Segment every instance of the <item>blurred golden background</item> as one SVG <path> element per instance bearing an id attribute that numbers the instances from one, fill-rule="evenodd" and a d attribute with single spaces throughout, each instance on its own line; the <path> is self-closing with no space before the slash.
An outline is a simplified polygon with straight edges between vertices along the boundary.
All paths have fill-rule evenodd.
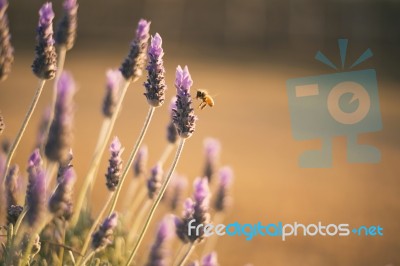
<path id="1" fill-rule="evenodd" d="M 215 98 L 215 107 L 196 112 L 199 118 L 195 134 L 187 143 L 177 170 L 192 180 L 201 173 L 203 158 L 203 138 L 217 137 L 222 143 L 221 165 L 231 165 L 235 172 L 234 203 L 225 222 L 254 223 L 258 222 L 309 223 L 348 223 L 353 226 L 378 225 L 384 227 L 384 237 L 292 237 L 284 242 L 277 238 L 258 236 L 248 242 L 242 237 L 221 237 L 217 249 L 221 265 L 315 265 L 400 265 L 400 182 L 399 178 L 400 142 L 399 74 L 398 69 L 400 36 L 398 28 L 400 24 L 400 1 L 390 1 L 248 0 L 213 0 L 191 1 L 176 0 L 96 1 L 80 0 L 78 40 L 75 47 L 68 53 L 65 68 L 73 74 L 79 88 L 76 98 L 77 108 L 75 122 L 74 163 L 80 179 L 84 178 L 102 119 L 100 112 L 105 82 L 105 70 L 119 66 L 128 51 L 137 22 L 142 17 L 151 20 L 151 34 L 158 32 L 163 37 L 169 99 L 176 93 L 173 84 L 176 65 L 188 65 L 194 81 L 193 89 L 206 88 Z M 336 73 L 313 58 L 319 49 L 335 62 L 339 62 L 338 38 L 349 38 L 348 60 L 352 62 L 365 50 L 370 47 L 375 56 L 358 69 L 375 68 L 377 72 L 383 128 L 380 132 L 360 135 L 360 142 L 373 145 L 381 150 L 382 160 L 377 164 L 349 164 L 346 160 L 346 139 L 338 136 L 333 142 L 333 168 L 313 169 L 299 168 L 297 159 L 304 150 L 320 147 L 319 140 L 299 142 L 292 139 L 286 85 L 286 79 Z M 15 62 L 9 79 L 0 84 L 0 106 L 7 128 L 0 139 L 15 137 L 34 92 L 37 81 L 30 69 L 33 58 L 38 9 L 44 1 L 11 0 L 9 10 L 10 25 L 15 52 Z M 118 136 L 126 149 L 123 158 L 127 158 L 142 125 L 147 110 L 142 77 L 140 81 L 131 86 L 113 134 Z M 155 164 L 166 144 L 165 130 L 168 120 L 167 105 L 157 111 L 144 142 L 149 146 L 149 167 Z M 27 159 L 33 147 L 38 124 L 42 112 L 51 99 L 52 84 L 48 83 L 14 161 L 25 168 Z M 106 191 L 103 175 L 106 169 L 107 156 L 103 156 L 102 164 L 93 196 L 95 213 L 102 206 Z M 61 1 L 53 1 L 57 21 L 60 15 Z M 193 253 L 193 258 L 200 256 L 200 251 Z M 143 252 L 149 245 L 142 246 Z"/>

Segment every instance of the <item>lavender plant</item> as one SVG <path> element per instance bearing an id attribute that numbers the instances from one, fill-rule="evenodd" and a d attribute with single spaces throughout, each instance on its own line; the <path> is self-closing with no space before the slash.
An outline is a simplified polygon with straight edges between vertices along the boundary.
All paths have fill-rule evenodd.
<path id="1" fill-rule="evenodd" d="M 220 148 L 218 140 L 209 139 L 205 141 L 206 161 L 203 177 L 195 179 L 193 197 L 186 200 L 182 218 L 176 218 L 174 224 L 169 214 L 160 223 L 153 243 L 148 252 L 139 253 L 139 249 L 150 226 L 160 202 L 171 182 L 169 201 L 171 211 L 175 211 L 184 197 L 187 181 L 174 173 L 182 153 L 186 140 L 192 136 L 195 130 L 197 117 L 192 106 L 191 88 L 193 83 L 188 67 L 177 67 L 175 77 L 176 96 L 172 98 L 169 108 L 169 118 L 166 141 L 167 145 L 156 164 L 151 170 L 147 170 L 148 148 L 142 143 L 155 111 L 165 103 L 167 88 L 165 76 L 163 40 L 158 32 L 150 38 L 150 22 L 143 19 L 139 21 L 134 39 L 131 44 L 130 51 L 118 70 L 108 70 L 105 94 L 101 107 L 103 121 L 87 174 L 82 177 L 83 183 L 77 194 L 75 184 L 78 177 L 72 163 L 73 116 L 75 109 L 74 97 L 76 86 L 71 74 L 63 70 L 66 53 L 73 48 L 77 38 L 78 4 L 76 0 L 64 0 L 62 17 L 59 21 L 54 41 L 52 23 L 55 16 L 51 3 L 44 3 L 39 12 L 36 53 L 32 68 L 33 73 L 39 78 L 40 82 L 22 126 L 11 146 L 3 149 L 7 154 L 0 150 L 0 228 L 4 234 L 0 234 L 0 265 L 102 265 L 109 261 L 114 265 L 130 265 L 140 256 L 147 255 L 147 265 L 167 265 L 174 260 L 183 265 L 197 244 L 205 239 L 203 232 L 199 235 L 188 234 L 188 221 L 195 218 L 197 225 L 210 223 L 210 179 L 217 171 Z M 145 97 L 149 108 L 144 124 L 124 166 L 122 157 L 124 149 L 116 136 L 111 143 L 108 169 L 103 169 L 108 196 L 101 204 L 103 208 L 94 217 L 91 211 L 90 192 L 96 178 L 102 156 L 108 143 L 129 85 L 139 79 L 144 69 L 148 72 L 143 84 Z M 55 78 L 53 99 L 40 122 L 34 150 L 29 158 L 27 167 L 28 179 L 24 204 L 21 189 L 24 185 L 21 180 L 18 165 L 11 165 L 11 161 L 36 106 L 46 81 Z M 13 57 L 6 13 L 7 0 L 0 0 L 0 79 L 5 79 L 9 72 Z M 227 197 L 231 173 L 229 169 L 223 168 L 220 172 L 221 179 L 214 201 L 216 212 L 224 212 L 229 202 Z M 116 208 L 127 179 L 130 183 L 125 203 L 127 207 L 116 212 Z M 177 254 L 168 247 L 176 237 L 182 241 L 186 250 L 185 254 Z M 203 258 L 201 265 L 210 266 L 219 265 L 213 253 Z M 175 148 L 175 154 L 167 173 L 163 172 L 164 165 Z M 147 182 L 139 177 L 149 173 Z M 132 169 L 134 178 L 127 178 Z M 74 207 L 74 193 L 78 198 Z M 0 115 L 0 133 L 3 119 Z M 59 56 L 55 55 L 57 46 Z"/>

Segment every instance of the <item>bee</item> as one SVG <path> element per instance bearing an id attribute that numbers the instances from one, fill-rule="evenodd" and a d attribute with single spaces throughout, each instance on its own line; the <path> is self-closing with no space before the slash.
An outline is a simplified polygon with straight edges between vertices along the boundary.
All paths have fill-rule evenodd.
<path id="1" fill-rule="evenodd" d="M 201 101 L 200 105 L 199 103 L 199 107 L 201 110 L 204 109 L 208 104 L 208 106 L 213 107 L 214 105 L 214 101 L 212 97 L 210 96 L 206 90 L 197 90 L 196 99 L 200 99 Z"/>

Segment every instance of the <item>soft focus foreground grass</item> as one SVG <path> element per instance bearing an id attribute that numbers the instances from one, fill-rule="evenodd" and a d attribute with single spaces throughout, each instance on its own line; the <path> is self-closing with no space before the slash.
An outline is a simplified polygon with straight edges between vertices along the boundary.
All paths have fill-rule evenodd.
<path id="1" fill-rule="evenodd" d="M 298 155 L 304 150 L 318 147 L 318 141 L 297 142 L 292 139 L 285 85 L 286 79 L 331 72 L 324 68 L 293 67 L 290 61 L 271 61 L 262 56 L 227 58 L 200 50 L 180 50 L 167 46 L 165 59 L 169 89 L 167 93 L 168 102 L 175 92 L 173 85 L 175 66 L 188 64 L 194 81 L 194 89 L 200 88 L 207 89 L 215 98 L 216 106 L 197 113 L 199 119 L 196 132 L 188 142 L 177 172 L 187 175 L 192 180 L 200 173 L 202 165 L 202 139 L 209 136 L 220 139 L 223 147 L 221 163 L 232 165 L 235 171 L 234 204 L 225 222 L 254 223 L 258 222 L 309 223 L 348 223 L 353 226 L 370 225 L 381 225 L 384 229 L 384 237 L 305 237 L 289 238 L 283 243 L 279 238 L 257 237 L 248 242 L 242 237 L 222 237 L 217 246 L 221 265 L 242 265 L 250 261 L 255 265 L 399 265 L 400 231 L 400 186 L 398 162 L 400 158 L 400 116 L 398 83 L 384 77 L 384 70 L 377 69 L 384 129 L 380 132 L 361 136 L 361 142 L 370 143 L 382 151 L 382 161 L 378 164 L 347 164 L 345 157 L 345 139 L 340 137 L 334 140 L 334 166 L 328 169 L 302 169 L 297 166 Z M 99 48 L 72 50 L 67 58 L 66 69 L 72 72 L 79 87 L 75 125 L 74 165 L 78 173 L 78 179 L 84 179 L 102 120 L 100 111 L 104 88 L 106 68 L 118 67 L 128 47 L 103 46 Z M 29 68 L 34 53 L 29 51 L 17 51 L 13 72 L 7 81 L 0 85 L 0 106 L 7 126 L 3 136 L 14 136 L 21 122 L 37 83 Z M 113 134 L 118 136 L 126 149 L 123 158 L 127 158 L 142 125 L 147 109 L 142 80 L 133 85 L 128 92 L 123 109 Z M 150 161 L 148 167 L 153 166 L 166 145 L 165 132 L 168 117 L 167 104 L 157 111 L 144 142 L 149 146 Z M 43 97 L 14 160 L 24 168 L 34 143 L 38 120 L 45 105 L 50 100 L 52 87 L 50 82 L 45 89 Z M 106 198 L 104 174 L 108 155 L 103 157 L 102 164 L 92 198 L 94 213 L 101 208 Z M 149 246 L 146 242 L 141 248 L 142 255 Z M 200 257 L 200 249 L 194 253 L 193 258 Z M 154 238 L 150 233 L 145 239 L 149 240 Z"/>

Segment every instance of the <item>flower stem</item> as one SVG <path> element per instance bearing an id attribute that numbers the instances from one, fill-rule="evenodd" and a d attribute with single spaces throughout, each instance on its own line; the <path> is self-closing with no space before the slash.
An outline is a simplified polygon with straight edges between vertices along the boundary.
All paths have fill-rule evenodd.
<path id="1" fill-rule="evenodd" d="M 111 118 L 104 118 L 102 129 L 99 136 L 90 166 L 90 168 L 87 174 L 78 197 L 75 208 L 77 210 L 81 210 L 82 206 L 84 202 L 87 197 L 87 191 L 92 182 L 94 182 L 95 174 L 99 165 L 102 155 L 106 147 L 121 108 L 124 97 L 131 82 L 126 80 L 125 81 L 121 89 L 115 111 Z M 71 220 L 71 226 L 74 227 L 79 219 L 80 212 L 76 212 L 73 216 Z M 136 80 L 131 81 L 135 82 Z"/>
<path id="2" fill-rule="evenodd" d="M 35 109 L 38 102 L 44 86 L 46 80 L 41 79 L 40 81 L 39 79 L 39 84 L 32 101 L 27 113 L 26 114 L 24 120 L 20 129 L 8 153 L 4 171 L 3 176 L 3 184 L 5 184 L 6 176 L 7 173 L 9 169 L 12 158 L 18 146 L 27 127 L 31 117 Z"/>
<path id="3" fill-rule="evenodd" d="M 155 110 L 155 107 L 150 106 L 148 113 L 146 117 L 145 122 L 139 136 L 131 153 L 123 172 L 121 176 L 121 178 L 116 190 L 113 198 L 111 207 L 109 211 L 108 216 L 110 216 L 113 212 L 116 206 L 122 187 L 127 175 L 131 168 L 131 166 L 137 153 L 146 133 L 150 123 Z"/>
<path id="4" fill-rule="evenodd" d="M 85 265 L 89 260 L 90 259 L 94 256 L 96 252 L 93 250 L 92 252 L 87 255 L 82 263 L 83 264 L 79 264 L 77 263 L 75 264 L 79 266 L 81 265 Z"/>
<path id="5" fill-rule="evenodd" d="M 193 242 L 191 242 L 188 247 L 187 250 L 177 265 L 178 266 L 183 266 L 187 259 L 189 258 L 195 247 L 195 243 Z"/>
<path id="6" fill-rule="evenodd" d="M 84 256 L 87 251 L 93 233 L 97 227 L 103 215 L 107 209 L 109 205 L 113 195 L 113 193 L 112 192 L 109 196 L 109 197 L 103 208 L 98 215 L 96 221 L 93 222 L 92 226 L 88 232 L 83 246 L 80 252 Z M 76 263 L 78 266 L 83 257 L 79 257 L 79 258 Z"/>
<path id="7" fill-rule="evenodd" d="M 185 140 L 186 139 L 182 138 L 181 137 L 180 142 L 170 169 L 157 196 L 157 197 L 153 203 L 150 210 L 143 227 L 136 242 L 133 250 L 131 253 L 127 263 L 125 264 L 128 266 L 131 264 L 135 256 L 142 241 L 149 226 L 156 209 L 162 198 L 171 179 L 173 173 L 176 167 L 182 152 L 184 146 Z"/>

